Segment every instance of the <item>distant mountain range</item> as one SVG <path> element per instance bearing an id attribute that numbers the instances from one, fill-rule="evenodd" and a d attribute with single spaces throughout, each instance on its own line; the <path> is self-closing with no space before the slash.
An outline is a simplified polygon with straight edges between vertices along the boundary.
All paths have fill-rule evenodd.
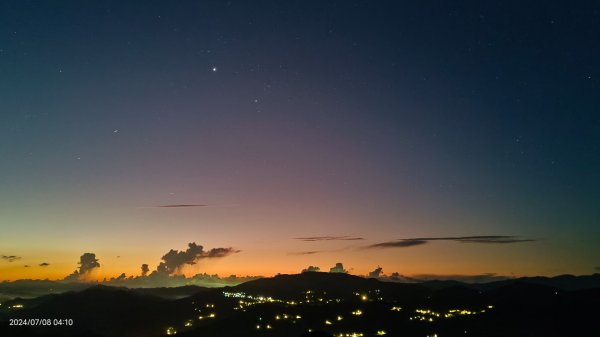
<path id="1" fill-rule="evenodd" d="M 426 287 L 434 289 L 439 289 L 452 286 L 462 286 L 479 290 L 488 290 L 505 286 L 510 284 L 519 283 L 528 283 L 548 286 L 562 290 L 578 290 L 596 288 L 600 288 L 600 274 L 596 273 L 597 274 L 580 276 L 568 275 L 562 275 L 551 277 L 524 277 L 484 283 L 467 283 L 449 280 L 434 280 L 421 282 L 420 284 Z"/>

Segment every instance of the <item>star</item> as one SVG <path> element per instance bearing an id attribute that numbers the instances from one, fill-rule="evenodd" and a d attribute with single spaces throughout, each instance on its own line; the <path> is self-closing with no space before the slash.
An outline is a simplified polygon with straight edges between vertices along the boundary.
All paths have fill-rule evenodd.
<path id="1" fill-rule="evenodd" d="M 217 71 L 217 67 L 212 67 L 212 71 L 215 72 Z"/>
<path id="2" fill-rule="evenodd" d="M 114 128 L 113 133 L 119 133 L 119 129 L 115 129 Z"/>

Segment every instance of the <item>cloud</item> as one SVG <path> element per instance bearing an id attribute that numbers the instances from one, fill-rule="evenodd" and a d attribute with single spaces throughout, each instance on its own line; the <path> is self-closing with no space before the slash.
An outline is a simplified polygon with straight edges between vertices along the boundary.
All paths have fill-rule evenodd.
<path id="1" fill-rule="evenodd" d="M 406 241 L 414 240 L 419 241 L 453 241 L 469 243 L 510 243 L 525 242 L 536 241 L 532 239 L 526 239 L 516 236 L 504 236 L 495 235 L 491 236 L 471 236 L 449 237 L 428 237 L 422 238 L 400 239 Z"/>
<path id="2" fill-rule="evenodd" d="M 49 263 L 45 262 L 41 263 L 38 265 L 41 267 L 46 267 L 50 265 Z"/>
<path id="3" fill-rule="evenodd" d="M 1 258 L 8 261 L 9 262 L 13 262 L 13 261 L 21 259 L 21 257 L 20 256 L 10 255 L 2 255 Z"/>
<path id="4" fill-rule="evenodd" d="M 595 269 L 596 271 L 600 271 L 600 266 L 596 266 Z"/>
<path id="5" fill-rule="evenodd" d="M 208 251 L 204 251 L 203 246 L 198 245 L 194 242 L 188 244 L 188 249 L 184 251 L 171 250 L 162 257 L 163 262 L 160 263 L 154 273 L 165 275 L 170 275 L 177 272 L 186 265 L 195 265 L 200 259 L 213 258 L 219 258 L 227 256 L 234 253 L 238 253 L 239 251 L 232 248 L 214 248 Z"/>
<path id="6" fill-rule="evenodd" d="M 167 205 L 160 205 L 156 207 L 163 208 L 181 208 L 198 207 L 205 207 L 209 205 L 203 204 L 169 204 Z"/>
<path id="7" fill-rule="evenodd" d="M 369 272 L 368 277 L 371 278 L 380 278 L 378 277 L 382 274 L 382 270 L 383 270 L 379 265 L 376 269 L 371 272 Z"/>
<path id="8" fill-rule="evenodd" d="M 293 238 L 297 240 L 310 242 L 315 241 L 336 241 L 340 240 L 344 241 L 365 240 L 365 239 L 361 237 L 341 236 L 317 236 L 313 237 L 303 237 Z"/>
<path id="9" fill-rule="evenodd" d="M 322 252 L 320 251 L 303 251 L 299 252 L 291 252 L 287 254 L 289 255 L 311 255 L 316 254 Z"/>
<path id="10" fill-rule="evenodd" d="M 383 248 L 406 247 L 410 247 L 427 243 L 427 241 L 419 240 L 403 240 L 401 241 L 392 241 L 375 244 L 365 247 L 368 248 Z"/>
<path id="11" fill-rule="evenodd" d="M 24 265 L 25 268 L 29 268 L 31 266 L 27 265 Z"/>
<path id="12" fill-rule="evenodd" d="M 100 267 L 99 261 L 94 253 L 85 253 L 80 257 L 79 266 L 79 270 L 75 270 L 71 275 L 66 276 L 64 280 L 75 281 L 85 277 L 88 274 L 94 269 Z"/>
<path id="13" fill-rule="evenodd" d="M 149 267 L 148 264 L 142 264 L 141 267 L 142 276 L 146 276 L 147 275 L 149 271 Z"/>
<path id="14" fill-rule="evenodd" d="M 524 238 L 517 236 L 468 236 L 464 237 L 448 238 L 451 240 L 467 243 L 501 243 L 499 244 L 508 243 L 532 242 L 536 240 Z"/>
<path id="15" fill-rule="evenodd" d="M 522 242 L 531 242 L 536 240 L 524 238 L 517 236 L 506 236 L 494 235 L 492 236 L 470 236 L 448 237 L 426 237 L 402 239 L 375 244 L 365 247 L 366 248 L 396 248 L 409 247 L 426 244 L 431 241 L 452 241 L 464 243 L 473 243 L 496 244 L 521 243 Z"/>
<path id="16" fill-rule="evenodd" d="M 334 267 L 330 268 L 330 273 L 348 273 L 348 271 L 344 269 L 343 264 L 340 262 L 338 262 Z"/>
<path id="17" fill-rule="evenodd" d="M 230 247 L 228 248 L 214 248 L 204 254 L 201 258 L 217 258 L 224 257 L 233 253 L 237 253 L 241 251 L 237 250 L 234 250 L 234 249 Z"/>
<path id="18" fill-rule="evenodd" d="M 308 268 L 302 270 L 302 273 L 311 272 L 319 272 L 320 270 L 321 269 L 317 266 L 311 266 L 307 267 Z"/>
<path id="19" fill-rule="evenodd" d="M 167 275 L 160 275 L 155 273 L 145 276 L 127 276 L 123 273 L 118 276 L 103 280 L 101 283 L 106 285 L 121 286 L 132 288 L 165 287 L 176 287 L 194 285 L 208 287 L 214 287 L 233 286 L 241 283 L 260 278 L 260 276 L 240 276 L 232 275 L 225 277 L 221 277 L 216 274 L 211 275 L 204 273 L 197 274 L 190 277 L 181 274 Z"/>
<path id="20" fill-rule="evenodd" d="M 80 258 L 80 263 L 79 274 L 86 274 L 90 272 L 95 268 L 101 267 L 98 261 L 99 261 L 94 253 L 84 253 Z"/>
<path id="21" fill-rule="evenodd" d="M 151 274 L 148 264 L 141 264 L 141 276 L 127 276 L 123 273 L 117 277 L 103 282 L 114 282 L 119 284 L 126 282 L 134 286 L 148 286 L 164 284 L 171 284 L 184 285 L 189 283 L 187 278 L 183 275 L 177 273 L 186 265 L 193 265 L 202 259 L 221 258 L 240 251 L 232 248 L 215 248 L 208 250 L 204 250 L 203 246 L 197 244 L 194 242 L 188 244 L 188 249 L 180 251 L 172 249 L 161 257 L 162 261 Z M 79 268 L 64 278 L 65 281 L 82 281 L 86 280 L 89 273 L 100 266 L 95 254 L 91 253 L 85 253 L 80 257 Z M 210 282 L 203 276 L 201 282 L 206 282 L 218 284 L 237 284 L 247 279 L 254 279 L 254 277 L 235 278 L 230 277 L 226 279 L 222 279 L 217 277 L 211 277 Z"/>

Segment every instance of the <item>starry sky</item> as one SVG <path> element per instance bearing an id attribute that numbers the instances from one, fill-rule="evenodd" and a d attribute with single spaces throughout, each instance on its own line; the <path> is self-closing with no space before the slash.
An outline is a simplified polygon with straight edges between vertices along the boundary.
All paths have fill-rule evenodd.
<path id="1" fill-rule="evenodd" d="M 0 281 L 24 278 L 62 278 L 74 270 L 81 253 L 94 252 L 100 260 L 99 277 L 138 274 L 142 262 L 154 269 L 168 249 L 184 250 L 190 241 L 208 248 L 233 247 L 238 253 L 197 263 L 183 272 L 270 276 L 279 273 L 295 273 L 312 264 L 326 270 L 341 261 L 354 274 L 365 274 L 380 265 L 386 273 L 457 275 L 521 275 L 592 274 L 600 265 L 600 48 L 600 2 L 527 1 L 227 1 L 1 1 L 0 10 Z"/>

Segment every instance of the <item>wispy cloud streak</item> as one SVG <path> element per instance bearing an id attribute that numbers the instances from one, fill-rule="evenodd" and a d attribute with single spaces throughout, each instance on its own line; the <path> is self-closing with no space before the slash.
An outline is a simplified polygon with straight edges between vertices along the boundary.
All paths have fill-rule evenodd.
<path id="1" fill-rule="evenodd" d="M 1 258 L 8 261 L 9 262 L 13 262 L 13 261 L 21 259 L 21 257 L 20 256 L 10 255 L 2 255 Z"/>
<path id="2" fill-rule="evenodd" d="M 514 243 L 531 242 L 536 240 L 516 236 L 496 235 L 488 235 L 484 236 L 467 236 L 445 237 L 425 237 L 401 239 L 374 244 L 364 248 L 402 248 L 422 245 L 434 241 L 451 241 L 463 243 L 499 244 L 507 244 Z"/>
<path id="3" fill-rule="evenodd" d="M 311 237 L 298 237 L 293 239 L 303 241 L 309 242 L 320 241 L 348 241 L 365 240 L 365 239 L 361 237 L 341 236 L 315 236 Z"/>
<path id="4" fill-rule="evenodd" d="M 299 252 L 291 252 L 287 254 L 289 255 L 311 255 L 323 252 L 321 251 L 303 251 Z"/>
<path id="5" fill-rule="evenodd" d="M 182 208 L 199 207 L 205 207 L 209 205 L 203 204 L 169 204 L 167 205 L 160 205 L 156 207 L 163 208 Z"/>

